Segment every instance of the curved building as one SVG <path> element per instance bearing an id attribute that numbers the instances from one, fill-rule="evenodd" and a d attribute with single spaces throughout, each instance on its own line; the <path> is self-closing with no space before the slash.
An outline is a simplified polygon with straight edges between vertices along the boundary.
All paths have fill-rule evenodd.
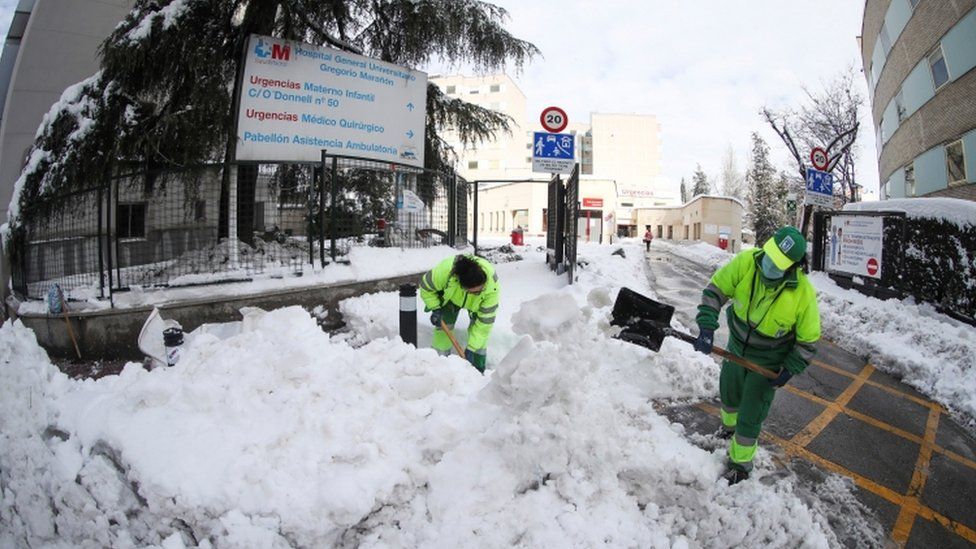
<path id="1" fill-rule="evenodd" d="M 876 134 L 882 198 L 906 198 L 922 196 L 944 196 L 976 200 L 976 69 L 976 0 L 866 0 L 862 25 L 861 54 L 871 99 L 872 119 Z"/>

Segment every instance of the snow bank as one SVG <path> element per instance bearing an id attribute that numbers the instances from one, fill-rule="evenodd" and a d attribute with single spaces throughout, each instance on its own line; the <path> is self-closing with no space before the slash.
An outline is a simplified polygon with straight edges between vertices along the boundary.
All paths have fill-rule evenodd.
<path id="1" fill-rule="evenodd" d="M 953 198 L 934 197 L 928 198 L 893 199 L 879 201 L 848 203 L 844 206 L 844 211 L 882 211 L 905 212 L 908 217 L 919 218 L 941 219 L 962 227 L 971 226 L 976 226 L 976 202 Z"/>
<path id="2" fill-rule="evenodd" d="M 702 242 L 686 245 L 677 244 L 663 241 L 657 239 L 652 242 L 652 246 L 663 247 L 670 253 L 701 265 L 709 267 L 713 269 L 717 269 L 730 261 L 734 254 L 710 244 Z"/>
<path id="3" fill-rule="evenodd" d="M 573 287 L 547 270 L 539 254 L 499 266 L 503 296 L 490 354 L 491 371 L 484 378 L 458 357 L 445 358 L 387 337 L 391 328 L 386 294 L 357 298 L 343 309 L 371 331 L 341 338 L 329 337 L 300 307 L 249 313 L 238 329 L 219 336 L 204 331 L 189 341 L 178 366 L 150 371 L 130 363 L 121 374 L 92 381 L 70 381 L 52 366 L 28 330 L 17 323 L 0 326 L 0 425 L 1 545 L 265 547 L 345 545 L 367 547 L 720 547 L 739 546 L 824 547 L 839 544 L 820 505 L 799 491 L 792 476 L 766 478 L 731 487 L 715 480 L 724 466 L 724 448 L 709 452 L 688 443 L 681 427 L 655 412 L 651 399 L 700 398 L 716 393 L 717 365 L 672 337 L 658 354 L 612 339 L 607 319 L 620 281 L 646 292 L 640 247 L 624 247 L 625 257 L 610 254 L 615 248 L 582 246 L 586 264 Z M 769 454 L 760 451 L 759 473 L 770 466 Z"/>
<path id="4" fill-rule="evenodd" d="M 972 428 L 976 428 L 976 328 L 939 313 L 930 304 L 916 304 L 913 300 L 882 300 L 840 288 L 824 273 L 812 273 L 811 278 L 818 290 L 823 336 L 845 348 L 867 356 L 872 363 L 887 372 L 891 373 L 953 411 L 964 416 L 963 420 Z"/>

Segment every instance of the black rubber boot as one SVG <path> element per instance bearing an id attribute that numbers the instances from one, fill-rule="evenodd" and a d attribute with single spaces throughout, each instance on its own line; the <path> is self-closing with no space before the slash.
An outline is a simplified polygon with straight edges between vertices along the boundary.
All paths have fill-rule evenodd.
<path id="1" fill-rule="evenodd" d="M 721 477 L 727 480 L 730 486 L 738 483 L 749 478 L 749 472 L 734 467 L 730 467 L 726 473 Z"/>

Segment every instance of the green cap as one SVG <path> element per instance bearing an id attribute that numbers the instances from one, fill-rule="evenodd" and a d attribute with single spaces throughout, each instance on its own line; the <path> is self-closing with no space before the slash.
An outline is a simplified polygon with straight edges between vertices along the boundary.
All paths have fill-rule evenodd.
<path id="1" fill-rule="evenodd" d="M 763 246 L 764 252 L 769 255 L 778 268 L 784 271 L 796 263 L 803 259 L 806 252 L 806 240 L 798 230 L 791 226 L 786 226 L 779 229 Z"/>

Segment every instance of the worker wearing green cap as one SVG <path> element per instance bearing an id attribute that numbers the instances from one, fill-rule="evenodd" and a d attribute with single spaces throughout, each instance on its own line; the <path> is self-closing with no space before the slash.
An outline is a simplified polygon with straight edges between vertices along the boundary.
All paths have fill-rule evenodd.
<path id="1" fill-rule="evenodd" d="M 732 304 L 727 313 L 729 332 L 728 351 L 777 373 L 776 379 L 769 379 L 726 360 L 722 364 L 720 379 L 721 414 L 722 424 L 719 436 L 730 439 L 728 471 L 725 476 L 731 485 L 748 478 L 756 450 L 758 437 L 775 395 L 775 389 L 786 384 L 792 376 L 801 373 L 808 365 L 815 353 L 814 343 L 820 338 L 820 322 L 815 290 L 800 268 L 806 254 L 806 240 L 796 228 L 787 226 L 780 229 L 759 248 L 742 251 L 713 275 L 703 292 L 696 319 L 700 332 L 694 348 L 710 355 L 720 309 L 731 299 Z"/>

